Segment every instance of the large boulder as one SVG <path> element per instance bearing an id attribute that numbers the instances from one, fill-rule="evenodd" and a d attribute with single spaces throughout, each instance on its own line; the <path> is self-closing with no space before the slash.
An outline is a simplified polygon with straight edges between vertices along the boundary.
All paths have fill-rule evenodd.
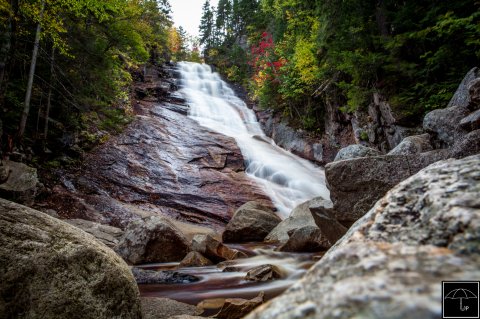
<path id="1" fill-rule="evenodd" d="M 285 243 L 289 238 L 288 232 L 292 230 L 300 228 L 306 226 L 316 226 L 315 222 L 310 211 L 311 208 L 320 206 L 331 207 L 332 203 L 328 200 L 321 197 L 318 197 L 311 200 L 305 202 L 299 205 L 293 209 L 289 217 L 284 220 L 275 227 L 265 238 L 265 242 L 274 243 Z"/>
<path id="2" fill-rule="evenodd" d="M 19 203 L 27 205 L 32 205 L 37 193 L 37 185 L 39 182 L 37 176 L 37 170 L 22 163 L 10 161 L 3 161 L 3 173 L 2 183 L 0 183 L 0 197 Z"/>
<path id="3" fill-rule="evenodd" d="M 449 157 L 449 152 L 444 150 L 437 150 L 420 154 L 410 155 L 390 155 L 352 159 L 327 164 L 325 169 L 327 184 L 330 190 L 330 195 L 334 205 L 334 217 L 343 224 L 348 226 L 362 216 L 379 199 L 390 189 L 397 184 L 432 163 Z"/>
<path id="4" fill-rule="evenodd" d="M 139 294 L 137 286 L 128 266 L 110 249 L 85 232 L 45 214 L 23 206 L 0 199 L 0 318 L 141 318 Z"/>
<path id="5" fill-rule="evenodd" d="M 181 261 L 190 250 L 188 241 L 184 234 L 171 222 L 165 218 L 157 216 L 152 216 L 141 220 L 137 220 L 130 223 L 115 249 L 119 255 L 132 264 L 160 262 L 164 262 Z"/>
<path id="6" fill-rule="evenodd" d="M 244 258 L 248 256 L 246 254 L 238 250 L 230 248 L 217 240 L 210 235 L 198 234 L 193 237 L 192 242 L 192 250 L 198 252 L 209 259 L 215 262 L 219 262 L 227 260 L 233 260 L 239 258 Z"/>
<path id="7" fill-rule="evenodd" d="M 63 221 L 75 227 L 79 228 L 88 233 L 94 236 L 95 238 L 111 248 L 113 248 L 118 244 L 120 239 L 124 233 L 121 229 L 107 225 L 81 219 L 68 219 Z"/>
<path id="8" fill-rule="evenodd" d="M 441 147 L 449 147 L 466 134 L 466 131 L 460 127 L 460 121 L 470 113 L 466 106 L 453 106 L 448 108 L 434 110 L 425 115 L 423 122 L 423 128 L 428 132 L 432 133 L 439 143 Z"/>
<path id="9" fill-rule="evenodd" d="M 335 161 L 345 160 L 348 159 L 364 157 L 375 156 L 382 155 L 380 154 L 382 153 L 377 150 L 358 144 L 353 144 L 339 150 L 334 160 Z"/>
<path id="10" fill-rule="evenodd" d="M 387 154 L 392 155 L 403 155 L 416 154 L 425 152 L 433 150 L 433 146 L 432 146 L 430 141 L 431 137 L 427 132 L 426 134 L 410 136 L 403 139 L 401 143 L 398 145 Z"/>
<path id="11" fill-rule="evenodd" d="M 223 242 L 249 242 L 262 241 L 268 235 L 271 230 L 281 222 L 281 219 L 273 211 L 257 202 L 247 202 L 238 209 L 226 227 L 222 237 Z"/>
<path id="12" fill-rule="evenodd" d="M 399 184 L 384 197 L 361 219 L 349 231 L 303 278 L 283 294 L 255 310 L 248 318 L 399 318 L 440 318 L 442 309 L 442 287 L 441 282 L 443 278 L 454 281 L 470 280 L 480 277 L 480 205 L 478 197 L 480 190 L 480 154 L 459 160 L 446 160 L 432 165 Z"/>

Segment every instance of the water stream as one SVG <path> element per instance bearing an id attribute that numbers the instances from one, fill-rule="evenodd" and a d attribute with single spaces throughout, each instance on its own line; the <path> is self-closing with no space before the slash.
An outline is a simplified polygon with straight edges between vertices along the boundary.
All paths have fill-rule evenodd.
<path id="1" fill-rule="evenodd" d="M 183 62 L 178 64 L 181 76 L 180 91 L 186 98 L 190 108 L 189 116 L 197 121 L 200 125 L 235 139 L 245 159 L 247 174 L 262 185 L 267 195 L 269 195 L 277 209 L 280 216 L 284 218 L 300 203 L 318 196 L 329 198 L 329 192 L 325 185 L 325 177 L 323 169 L 279 147 L 264 134 L 255 115 L 218 74 L 212 71 L 209 65 L 187 62 Z"/>
<path id="2" fill-rule="evenodd" d="M 282 218 L 286 218 L 293 208 L 303 202 L 318 196 L 329 198 L 329 193 L 325 183 L 325 177 L 323 169 L 279 147 L 264 134 L 254 114 L 224 81 L 208 65 L 185 62 L 181 62 L 178 67 L 181 75 L 180 92 L 185 96 L 190 107 L 189 116 L 197 121 L 200 125 L 235 139 L 245 159 L 247 174 L 263 187 L 272 200 Z M 156 270 L 174 270 L 201 278 L 198 282 L 187 284 L 155 285 L 139 285 L 141 295 L 146 296 L 165 297 L 192 304 L 217 298 L 253 298 L 261 291 L 265 292 L 265 297 L 269 299 L 281 293 L 302 276 L 315 260 L 316 254 L 294 254 L 274 251 L 274 247 L 261 243 L 254 244 L 228 245 L 246 252 L 253 257 L 227 262 L 235 270 L 225 272 L 221 265 L 204 267 L 179 268 L 176 263 L 145 265 L 141 268 Z M 244 280 L 247 271 L 257 266 L 271 264 L 282 270 L 282 279 L 261 283 Z M 216 307 L 214 301 L 212 309 Z"/>

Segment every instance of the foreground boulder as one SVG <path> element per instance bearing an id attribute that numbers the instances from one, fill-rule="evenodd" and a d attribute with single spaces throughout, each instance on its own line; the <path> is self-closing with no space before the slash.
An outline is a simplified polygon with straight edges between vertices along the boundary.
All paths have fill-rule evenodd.
<path id="1" fill-rule="evenodd" d="M 365 157 L 382 155 L 380 154 L 382 153 L 377 150 L 358 144 L 353 144 L 348 146 L 341 149 L 340 150 L 337 154 L 334 160 L 335 161 L 345 160 L 348 159 Z"/>
<path id="2" fill-rule="evenodd" d="M 2 170 L 0 188 L 0 197 L 19 203 L 27 205 L 32 205 L 37 193 L 37 185 L 39 182 L 37 176 L 37 170 L 24 164 L 11 161 L 3 161 Z"/>
<path id="3" fill-rule="evenodd" d="M 449 152 L 442 150 L 437 150 L 433 151 L 412 155 L 388 155 L 353 159 L 330 163 L 326 165 L 325 171 L 331 198 L 334 204 L 334 217 L 343 224 L 348 226 L 359 218 L 363 216 L 365 212 L 369 210 L 377 200 L 381 198 L 387 191 L 400 182 L 432 163 L 449 157 Z"/>
<path id="4" fill-rule="evenodd" d="M 141 318 L 139 294 L 137 286 L 129 268 L 122 259 L 92 236 L 55 218 L 23 206 L 0 199 L 0 317 L 7 318 Z"/>
<path id="5" fill-rule="evenodd" d="M 169 262 L 182 260 L 189 251 L 189 243 L 187 239 L 181 231 L 167 219 L 159 216 L 155 216 L 131 222 L 128 226 L 124 234 L 116 248 L 117 253 L 127 261 L 133 264 L 160 262 Z"/>
<path id="6" fill-rule="evenodd" d="M 198 252 L 214 262 L 219 262 L 227 260 L 233 260 L 239 258 L 244 258 L 248 256 L 246 254 L 238 250 L 232 249 L 213 238 L 212 236 L 203 234 L 198 234 L 193 237 L 192 242 L 192 250 Z"/>
<path id="7" fill-rule="evenodd" d="M 283 294 L 255 310 L 248 318 L 414 318 L 441 318 L 442 279 L 462 281 L 480 277 L 480 202 L 478 198 L 480 191 L 480 154 L 459 160 L 446 160 L 432 165 L 396 186 L 384 197 L 361 219 L 348 232 L 302 279 Z"/>
<path id="8" fill-rule="evenodd" d="M 263 241 L 270 231 L 282 221 L 273 211 L 257 202 L 247 202 L 238 209 L 226 227 L 222 237 L 223 242 L 248 242 Z"/>

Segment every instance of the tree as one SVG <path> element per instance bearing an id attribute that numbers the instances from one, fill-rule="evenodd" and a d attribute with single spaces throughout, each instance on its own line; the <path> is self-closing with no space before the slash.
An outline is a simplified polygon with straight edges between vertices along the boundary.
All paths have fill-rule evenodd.
<path id="1" fill-rule="evenodd" d="M 199 28 L 200 34 L 200 44 L 205 46 L 204 51 L 208 51 L 213 46 L 215 41 L 214 38 L 214 17 L 212 9 L 210 5 L 210 1 L 206 0 L 202 8 L 203 13 L 201 19 Z"/>

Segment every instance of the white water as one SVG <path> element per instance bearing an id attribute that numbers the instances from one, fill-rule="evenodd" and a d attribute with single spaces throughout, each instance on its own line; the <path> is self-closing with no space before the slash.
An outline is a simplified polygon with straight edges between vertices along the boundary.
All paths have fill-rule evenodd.
<path id="1" fill-rule="evenodd" d="M 220 77 L 217 73 L 212 72 L 210 66 L 204 64 L 181 62 L 178 67 L 181 74 L 181 88 L 180 92 L 184 94 L 190 107 L 189 116 L 203 126 L 235 139 L 245 159 L 247 174 L 263 186 L 266 194 L 270 196 L 279 213 L 283 217 L 287 217 L 295 206 L 305 201 L 318 196 L 329 198 L 329 192 L 325 184 L 325 177 L 323 169 L 295 155 L 280 148 L 264 134 L 253 111 L 249 109 L 246 105 Z"/>

